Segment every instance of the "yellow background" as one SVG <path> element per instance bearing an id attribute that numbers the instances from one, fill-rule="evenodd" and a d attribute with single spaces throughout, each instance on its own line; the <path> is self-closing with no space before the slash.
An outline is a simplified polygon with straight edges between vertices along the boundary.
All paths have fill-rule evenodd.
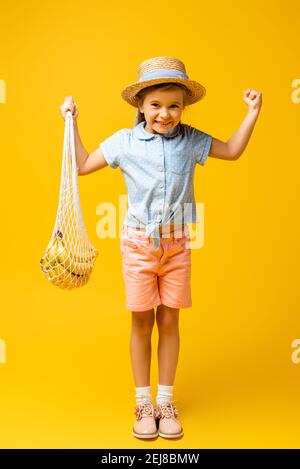
<path id="1" fill-rule="evenodd" d="M 299 385 L 300 363 L 292 363 L 292 341 L 300 336 L 299 309 L 299 126 L 300 104 L 292 102 L 292 80 L 300 78 L 299 25 L 300 7 L 297 1 L 159 2 L 34 1 L 2 3 L 0 38 L 0 78 L 6 82 L 6 102 L 0 104 L 1 193 L 1 309 L 0 336 L 7 346 L 7 362 L 0 364 L 0 447 L 170 448 L 299 447 Z M 89 285 L 71 292 L 63 291 L 47 282 L 40 271 L 39 263 L 54 227 L 59 191 L 64 123 L 59 110 L 65 96 L 72 95 L 79 107 L 78 125 L 85 148 L 92 153 L 100 142 L 120 128 L 132 126 L 136 110 L 120 98 L 121 89 L 137 80 L 137 67 L 141 60 L 160 55 L 172 55 L 184 61 L 189 77 L 203 83 L 207 90 L 206 98 L 185 111 L 184 121 L 222 140 L 229 139 L 239 126 L 247 112 L 242 93 L 248 86 L 263 92 L 263 106 L 248 147 L 237 162 L 209 158 L 204 167 L 197 166 L 195 178 L 196 201 L 204 203 L 204 246 L 192 252 L 193 307 L 180 312 L 181 347 L 174 392 L 185 434 L 179 441 L 139 441 L 130 434 L 133 422 L 134 385 L 129 356 L 130 313 L 125 307 L 125 296 L 118 239 L 98 239 L 96 207 L 103 202 L 113 202 L 117 208 L 119 194 L 126 194 L 122 173 L 109 167 L 79 179 L 82 210 L 91 240 L 100 252 Z M 155 399 L 157 381 L 157 329 L 153 333 L 152 392 Z"/>

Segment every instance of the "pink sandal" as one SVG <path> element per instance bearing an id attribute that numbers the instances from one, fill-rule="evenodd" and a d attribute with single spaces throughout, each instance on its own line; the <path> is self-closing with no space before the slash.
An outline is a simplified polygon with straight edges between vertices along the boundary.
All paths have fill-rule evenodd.
<path id="1" fill-rule="evenodd" d="M 132 433 L 135 437 L 144 439 L 153 438 L 158 436 L 158 430 L 155 418 L 155 411 L 153 407 L 152 403 L 146 402 L 135 406 L 133 413 L 137 416 L 134 424 Z"/>
<path id="2" fill-rule="evenodd" d="M 174 400 L 173 402 L 169 402 L 164 404 L 157 404 L 155 411 L 155 418 L 159 420 L 159 436 L 166 438 L 178 438 L 184 434 L 180 421 L 176 417 L 178 416 L 178 412 L 177 407 L 173 404 Z"/>

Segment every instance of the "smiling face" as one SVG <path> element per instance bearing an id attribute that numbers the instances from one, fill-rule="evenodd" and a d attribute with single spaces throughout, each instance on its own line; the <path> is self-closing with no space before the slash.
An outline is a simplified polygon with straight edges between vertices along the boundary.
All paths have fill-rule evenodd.
<path id="1" fill-rule="evenodd" d="M 180 122 L 183 110 L 184 110 L 184 91 L 178 87 L 167 88 L 169 89 L 160 88 L 148 91 L 145 96 L 143 102 L 140 101 L 139 106 L 140 111 L 143 112 L 146 122 L 145 130 L 150 131 L 148 132 L 163 134 L 169 132 Z"/>

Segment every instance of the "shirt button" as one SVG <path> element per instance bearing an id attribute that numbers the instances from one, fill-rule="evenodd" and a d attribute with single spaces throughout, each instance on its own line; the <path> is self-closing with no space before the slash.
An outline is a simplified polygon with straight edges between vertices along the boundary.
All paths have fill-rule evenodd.
<path id="1" fill-rule="evenodd" d="M 163 188 L 164 187 L 164 183 L 162 181 L 159 185 L 160 188 Z"/>
<path id="2" fill-rule="evenodd" d="M 163 169 L 163 166 L 158 166 L 158 170 L 161 171 L 163 171 L 164 167 Z"/>

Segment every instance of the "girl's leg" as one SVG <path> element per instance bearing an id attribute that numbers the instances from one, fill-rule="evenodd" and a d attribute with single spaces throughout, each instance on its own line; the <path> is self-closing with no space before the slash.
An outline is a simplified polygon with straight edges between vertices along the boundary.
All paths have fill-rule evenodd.
<path id="1" fill-rule="evenodd" d="M 159 379 L 159 383 L 169 386 L 172 386 L 175 378 L 179 352 L 180 339 L 179 334 L 179 309 L 172 308 L 162 304 L 157 307 L 156 314 L 156 320 L 159 334 L 158 353 Z"/>
<path id="2" fill-rule="evenodd" d="M 154 309 L 143 311 L 132 311 L 132 327 L 130 341 L 130 348 L 131 360 L 135 383 L 135 387 L 145 387 L 150 385 L 150 376 L 151 354 L 151 338 L 154 322 L 155 322 Z"/>
<path id="3" fill-rule="evenodd" d="M 158 431 L 155 418 L 155 410 L 152 404 L 150 388 L 150 375 L 151 353 L 151 337 L 155 318 L 153 309 L 145 311 L 139 312 L 132 311 L 132 329 L 130 342 L 130 346 L 132 365 L 136 388 L 136 406 L 134 410 L 136 417 L 133 427 L 132 434 L 138 438 L 153 438 L 158 436 Z"/>
<path id="4" fill-rule="evenodd" d="M 158 355 L 159 369 L 159 376 L 158 393 L 156 397 L 156 414 L 159 419 L 159 435 L 168 438 L 176 438 L 183 435 L 182 425 L 178 419 L 178 411 L 173 401 L 173 384 L 175 377 L 179 352 L 179 346 L 180 342 L 178 322 L 179 318 L 179 309 L 172 308 L 162 304 L 157 307 L 156 317 L 159 333 Z"/>

